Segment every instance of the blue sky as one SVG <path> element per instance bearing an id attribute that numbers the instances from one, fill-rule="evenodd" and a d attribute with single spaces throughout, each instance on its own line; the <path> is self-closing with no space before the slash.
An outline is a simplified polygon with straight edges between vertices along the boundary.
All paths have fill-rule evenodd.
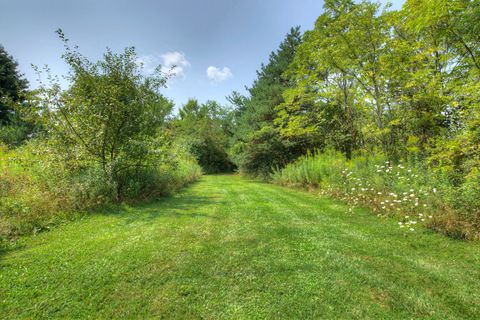
<path id="1" fill-rule="evenodd" d="M 177 65 L 176 76 L 162 92 L 178 106 L 186 102 L 191 96 L 203 102 L 211 98 L 225 104 L 225 97 L 233 90 L 244 92 L 244 86 L 251 84 L 261 63 L 267 61 L 269 53 L 277 47 L 292 26 L 300 25 L 303 31 L 311 29 L 316 18 L 322 13 L 323 0 L 206 0 L 202 1 L 188 0 L 165 1 L 141 0 L 95 0 L 74 1 L 60 0 L 0 0 L 0 43 L 19 62 L 20 68 L 33 87 L 37 86 L 36 76 L 30 64 L 39 66 L 48 65 L 55 75 L 65 74 L 68 69 L 61 59 L 62 45 L 53 31 L 61 27 L 69 39 L 79 46 L 80 52 L 94 60 L 100 58 L 106 47 L 119 51 L 128 46 L 135 46 L 146 73 L 156 64 Z M 404 0 L 393 0 L 393 7 L 398 8 Z"/>

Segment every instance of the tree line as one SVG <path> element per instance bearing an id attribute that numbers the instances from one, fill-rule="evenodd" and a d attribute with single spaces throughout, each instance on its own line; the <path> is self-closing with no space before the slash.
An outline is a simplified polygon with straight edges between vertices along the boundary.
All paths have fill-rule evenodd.
<path id="1" fill-rule="evenodd" d="M 411 157 L 421 158 L 430 163 L 432 167 L 465 176 L 479 167 L 479 114 L 480 6 L 477 1 L 434 1 L 408 0 L 400 11 L 382 9 L 379 4 L 367 1 L 325 1 L 324 11 L 318 18 L 313 29 L 300 35 L 298 28 L 292 29 L 275 53 L 271 54 L 268 64 L 262 67 L 247 97 L 232 94 L 231 101 L 237 106 L 236 127 L 231 153 L 240 169 L 253 174 L 267 174 L 273 166 L 282 166 L 310 150 L 331 148 L 343 152 L 348 159 L 355 154 L 383 153 L 393 160 Z"/>

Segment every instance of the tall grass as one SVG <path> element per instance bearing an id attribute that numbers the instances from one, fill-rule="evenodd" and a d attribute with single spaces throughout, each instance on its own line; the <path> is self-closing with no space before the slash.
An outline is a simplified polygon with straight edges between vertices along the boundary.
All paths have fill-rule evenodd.
<path id="1" fill-rule="evenodd" d="M 125 184 L 120 198 L 117 189 L 107 181 L 98 166 L 90 164 L 73 167 L 62 161 L 56 161 L 54 153 L 49 152 L 48 147 L 44 144 L 32 141 L 26 145 L 12 150 L 0 145 L 0 243 L 16 236 L 48 229 L 62 221 L 71 219 L 89 210 L 114 203 L 120 199 L 124 201 L 135 201 L 141 199 L 150 199 L 162 196 L 173 192 L 198 178 L 202 174 L 201 169 L 191 156 L 180 150 L 173 150 L 169 160 L 158 163 L 155 167 L 143 168 L 134 172 L 126 172 L 123 177 Z"/>
<path id="2" fill-rule="evenodd" d="M 455 238 L 474 239 L 480 239 L 480 176 L 478 172 L 465 178 L 459 183 L 450 178 L 448 174 L 436 171 L 424 162 L 416 160 L 394 163 L 388 160 L 382 155 L 363 157 L 358 155 L 348 162 L 342 154 L 329 151 L 324 153 L 309 154 L 288 165 L 284 168 L 275 170 L 272 176 L 274 183 L 289 186 L 297 186 L 317 189 L 323 194 L 336 197 L 348 202 L 353 206 L 365 206 L 371 208 L 379 217 L 390 216 L 397 216 L 399 227 L 409 232 L 414 232 L 421 224 Z"/>

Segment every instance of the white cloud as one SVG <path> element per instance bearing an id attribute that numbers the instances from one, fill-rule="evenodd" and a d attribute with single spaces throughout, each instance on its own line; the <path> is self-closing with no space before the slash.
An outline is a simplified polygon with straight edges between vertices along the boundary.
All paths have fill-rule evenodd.
<path id="1" fill-rule="evenodd" d="M 184 53 L 179 52 L 175 51 L 176 52 L 168 52 L 161 55 L 162 61 L 163 61 L 161 70 L 165 73 L 171 73 L 175 75 L 175 77 L 185 78 L 185 68 L 189 67 L 190 65 L 189 61 L 185 57 Z"/>
<path id="2" fill-rule="evenodd" d="M 153 73 L 156 67 L 160 64 L 161 66 L 161 71 L 166 74 L 170 74 L 172 77 L 181 78 L 185 78 L 185 69 L 191 65 L 185 57 L 185 53 L 174 51 L 159 55 L 143 55 L 137 58 L 136 63 L 143 68 L 144 73 Z"/>
<path id="3" fill-rule="evenodd" d="M 225 81 L 232 77 L 233 77 L 233 75 L 231 71 L 228 67 L 218 68 L 213 66 L 209 66 L 206 71 L 208 79 L 218 82 Z"/>

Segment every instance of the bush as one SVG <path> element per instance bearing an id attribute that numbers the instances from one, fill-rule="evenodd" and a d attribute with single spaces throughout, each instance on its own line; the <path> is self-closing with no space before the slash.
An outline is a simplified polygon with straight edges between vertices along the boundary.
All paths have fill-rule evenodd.
<path id="1" fill-rule="evenodd" d="M 415 231 L 417 225 L 423 224 L 433 229 L 456 238 L 475 239 L 480 239 L 480 175 L 476 169 L 460 183 L 453 181 L 447 174 L 432 170 L 425 162 L 416 159 L 395 163 L 388 160 L 382 155 L 363 157 L 359 155 L 347 161 L 342 154 L 331 151 L 322 153 L 309 154 L 288 165 L 284 169 L 275 171 L 272 175 L 272 179 L 276 184 L 319 188 L 323 194 L 334 196 L 343 199 L 355 206 L 360 205 L 368 207 L 381 216 L 395 216 L 399 218 L 399 226 L 408 231 Z"/>
<path id="2" fill-rule="evenodd" d="M 41 139 L 30 138 L 28 142 L 14 150 L 8 150 L 6 146 L 0 147 L 0 240 L 46 228 L 64 219 L 69 219 L 81 212 L 104 205 L 127 201 L 155 198 L 172 192 L 197 178 L 201 173 L 200 167 L 188 152 L 176 145 L 166 129 L 173 103 L 158 92 L 165 84 L 166 79 L 159 66 L 153 74 L 145 77 L 138 65 L 135 48 L 127 48 L 119 55 L 108 50 L 100 61 L 92 62 L 78 52 L 76 47 L 71 48 L 62 31 L 58 29 L 58 33 L 65 46 L 63 57 L 70 68 L 68 89 L 64 90 L 49 74 L 49 85 L 42 83 L 37 94 L 33 94 L 28 104 L 28 114 L 42 129 Z M 12 131 L 15 124 L 11 120 L 10 127 L 0 130 L 0 138 L 18 146 L 23 132 Z M 19 118 L 27 114 L 18 113 L 18 124 L 33 125 Z"/>
<path id="3" fill-rule="evenodd" d="M 88 210 L 115 203 L 119 197 L 117 186 L 107 180 L 101 168 L 90 164 L 86 166 L 73 166 L 57 159 L 55 155 L 44 141 L 31 141 L 24 146 L 10 151 L 4 146 L 0 146 L 0 242 L 19 235 L 41 231 L 61 222 L 75 218 Z M 198 178 L 201 174 L 201 169 L 193 158 L 185 152 L 175 146 L 168 158 L 154 166 L 139 169 L 134 172 L 129 172 L 121 177 L 125 182 L 120 198 L 126 201 L 141 199 L 153 199 L 173 192 Z"/>
<path id="4" fill-rule="evenodd" d="M 275 129 L 270 126 L 266 126 L 261 129 L 251 134 L 251 135 L 247 143 L 243 142 L 237 142 L 230 151 L 231 157 L 241 173 L 260 178 L 268 178 L 271 173 L 272 167 L 281 167 L 293 159 L 286 144 L 280 137 Z"/>
<path id="5" fill-rule="evenodd" d="M 229 110 L 214 101 L 209 101 L 200 105 L 196 99 L 190 99 L 185 105 L 180 108 L 178 117 L 172 121 L 174 132 L 177 137 L 176 141 L 181 144 L 195 157 L 202 168 L 207 173 L 232 172 L 235 167 L 229 158 L 227 153 L 228 139 L 233 124 Z"/>

